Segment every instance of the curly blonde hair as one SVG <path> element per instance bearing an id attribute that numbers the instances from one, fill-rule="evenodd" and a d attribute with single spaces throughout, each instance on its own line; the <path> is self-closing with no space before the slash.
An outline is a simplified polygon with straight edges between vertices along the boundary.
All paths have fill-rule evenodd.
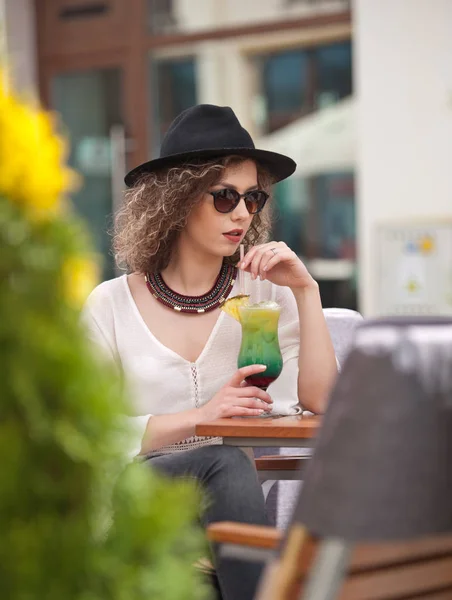
<path id="1" fill-rule="evenodd" d="M 168 265 L 174 245 L 180 231 L 184 228 L 192 208 L 199 202 L 206 191 L 220 181 L 222 175 L 227 167 L 239 164 L 249 159 L 238 156 L 230 156 L 223 159 L 195 162 L 144 175 L 138 180 L 136 184 L 125 192 L 124 203 L 116 215 L 113 236 L 113 246 L 117 265 L 131 272 L 150 273 L 160 272 Z M 269 202 L 263 210 L 255 215 L 243 243 L 248 247 L 266 241 L 270 230 Z M 257 165 L 259 187 L 270 194 L 273 181 L 269 173 Z M 239 250 L 232 256 L 224 258 L 226 262 L 234 264 L 239 260 Z"/>

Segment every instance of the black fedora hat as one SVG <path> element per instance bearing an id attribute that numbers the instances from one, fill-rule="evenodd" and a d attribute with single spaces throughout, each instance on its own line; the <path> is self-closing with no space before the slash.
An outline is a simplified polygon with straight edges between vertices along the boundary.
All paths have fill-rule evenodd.
<path id="1" fill-rule="evenodd" d="M 207 104 L 203 104 L 189 108 L 177 116 L 170 126 L 164 138 L 161 146 L 160 157 L 142 164 L 130 171 L 125 178 L 126 185 L 130 187 L 136 183 L 141 175 L 168 167 L 185 163 L 196 158 L 217 158 L 232 155 L 237 155 L 251 158 L 264 167 L 274 177 L 275 183 L 292 175 L 296 168 L 296 163 L 289 157 L 273 152 L 256 149 L 250 135 L 241 125 L 232 109 L 228 107 L 221 107 Z"/>

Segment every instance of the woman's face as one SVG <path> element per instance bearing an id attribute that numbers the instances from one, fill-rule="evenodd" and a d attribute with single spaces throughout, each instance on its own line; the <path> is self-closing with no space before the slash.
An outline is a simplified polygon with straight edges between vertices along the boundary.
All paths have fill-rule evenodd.
<path id="1" fill-rule="evenodd" d="M 209 192 L 226 188 L 234 189 L 241 194 L 254 189 L 258 189 L 257 170 L 256 165 L 251 159 L 246 161 L 227 167 L 223 173 L 219 182 L 206 192 L 201 200 L 193 209 L 190 214 L 186 225 L 181 234 L 181 243 L 187 242 L 206 253 L 220 257 L 230 256 L 234 254 L 245 236 L 253 219 L 253 215 L 249 213 L 243 197 L 232 212 L 226 213 L 218 212 L 214 205 L 214 198 Z"/>

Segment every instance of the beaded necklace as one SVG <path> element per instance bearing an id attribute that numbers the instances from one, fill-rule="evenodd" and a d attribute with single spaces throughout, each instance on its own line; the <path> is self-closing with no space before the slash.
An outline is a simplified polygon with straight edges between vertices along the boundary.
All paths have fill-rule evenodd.
<path id="1" fill-rule="evenodd" d="M 215 283 L 211 290 L 204 295 L 200 296 L 185 296 L 177 293 L 167 286 L 160 273 L 146 273 L 145 280 L 148 289 L 159 302 L 172 309 L 179 312 L 195 314 L 200 314 L 209 312 L 221 306 L 227 298 L 235 282 L 237 274 L 237 268 L 232 265 L 223 263 L 222 267 Z"/>

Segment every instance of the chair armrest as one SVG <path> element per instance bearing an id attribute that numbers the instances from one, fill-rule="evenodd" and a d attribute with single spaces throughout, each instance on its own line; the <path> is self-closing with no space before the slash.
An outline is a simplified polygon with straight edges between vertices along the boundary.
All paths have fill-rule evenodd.
<path id="1" fill-rule="evenodd" d="M 273 527 L 267 526 L 260 526 L 234 522 L 219 522 L 210 525 L 207 529 L 207 536 L 210 541 L 222 544 L 232 544 L 244 546 L 249 546 L 257 548 L 276 549 L 279 545 L 283 537 L 283 532 Z"/>
<path id="2" fill-rule="evenodd" d="M 271 455 L 267 456 L 263 456 L 255 459 L 255 463 L 257 471 L 269 471 L 273 470 L 282 471 L 286 470 L 293 471 L 299 471 L 306 465 L 308 460 L 310 460 L 311 456 L 281 455 Z"/>

